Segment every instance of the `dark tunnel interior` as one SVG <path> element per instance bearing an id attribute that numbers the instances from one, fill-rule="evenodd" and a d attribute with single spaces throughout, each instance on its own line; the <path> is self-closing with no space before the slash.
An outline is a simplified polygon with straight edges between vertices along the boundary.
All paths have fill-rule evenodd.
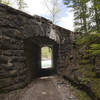
<path id="1" fill-rule="evenodd" d="M 31 79 L 32 79 L 36 77 L 46 76 L 54 74 L 58 73 L 57 72 L 57 68 L 58 52 L 58 47 L 57 43 L 53 40 L 46 37 L 36 37 L 32 38 L 29 38 L 24 40 L 24 49 L 26 58 L 26 62 L 25 62 L 27 67 L 28 67 L 31 74 L 30 73 Z M 50 47 L 52 51 L 52 67 L 50 68 L 42 69 L 41 64 L 41 48 L 45 46 L 48 47 Z"/>

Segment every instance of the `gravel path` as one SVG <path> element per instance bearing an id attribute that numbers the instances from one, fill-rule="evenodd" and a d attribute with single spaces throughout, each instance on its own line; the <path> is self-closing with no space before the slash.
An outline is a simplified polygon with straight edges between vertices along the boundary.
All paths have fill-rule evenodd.
<path id="1" fill-rule="evenodd" d="M 57 76 L 50 76 L 48 77 L 42 77 L 35 80 L 25 88 L 23 89 L 12 92 L 11 92 L 8 94 L 4 94 L 0 95 L 0 100 L 77 100 L 75 96 L 72 95 L 73 91 L 71 90 L 71 86 L 67 83 L 61 78 L 60 78 Z"/>

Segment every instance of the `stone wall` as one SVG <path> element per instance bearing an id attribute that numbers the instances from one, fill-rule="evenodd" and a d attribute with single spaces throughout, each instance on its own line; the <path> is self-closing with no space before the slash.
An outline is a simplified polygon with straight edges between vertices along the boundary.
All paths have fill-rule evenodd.
<path id="1" fill-rule="evenodd" d="M 56 71 L 57 69 L 57 73 L 61 73 L 64 69 L 65 66 L 64 66 L 66 59 L 67 56 L 69 56 L 69 52 L 71 51 L 72 47 L 72 40 L 74 39 L 75 35 L 74 33 L 70 31 L 55 25 L 54 25 L 48 20 L 42 17 L 38 16 L 31 16 L 27 14 L 9 7 L 2 4 L 0 4 L 0 92 L 5 92 L 23 87 L 29 83 L 33 78 L 35 74 L 34 72 L 32 75 L 31 69 L 32 65 L 31 61 L 28 62 L 28 61 L 25 52 L 25 42 L 28 38 L 31 41 L 36 41 L 34 38 L 34 37 L 47 38 L 55 42 L 52 42 L 52 45 L 56 45 L 54 46 L 59 48 L 57 49 L 57 54 L 58 56 L 56 62 L 57 66 Z M 42 45 L 48 44 L 50 42 L 48 41 L 41 42 L 41 40 L 39 46 L 42 42 Z M 31 47 L 33 46 L 31 44 L 27 42 L 29 46 L 29 49 L 27 48 L 29 51 L 32 51 Z M 28 53 L 29 57 L 31 57 L 31 54 Z M 27 61 L 28 63 L 27 65 L 26 63 Z M 34 60 L 33 64 L 35 62 Z"/>

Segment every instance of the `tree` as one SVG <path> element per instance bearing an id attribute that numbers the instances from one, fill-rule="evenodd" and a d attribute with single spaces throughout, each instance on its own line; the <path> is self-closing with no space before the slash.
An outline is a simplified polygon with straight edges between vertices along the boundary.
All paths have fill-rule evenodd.
<path id="1" fill-rule="evenodd" d="M 97 31 L 100 32 L 100 7 L 99 9 L 100 5 L 100 1 L 98 0 L 91 0 L 92 4 L 93 4 L 91 8 L 91 16 L 92 20 L 90 20 L 94 23 L 92 27 L 93 31 Z"/>
<path id="2" fill-rule="evenodd" d="M 25 0 L 17 0 L 18 9 L 21 10 L 25 10 L 23 9 L 27 6 L 25 2 L 23 1 Z"/>
<path id="3" fill-rule="evenodd" d="M 10 1 L 8 0 L 0 0 L 0 3 L 2 3 L 6 5 L 9 5 L 10 3 Z"/>
<path id="4" fill-rule="evenodd" d="M 17 4 L 18 6 L 19 11 L 20 10 L 24 10 L 24 8 L 28 5 L 23 1 L 25 0 L 14 0 Z M 11 0 L 0 0 L 0 4 L 1 3 L 8 5 L 11 4 Z"/>
<path id="5" fill-rule="evenodd" d="M 2 3 L 2 0 L 0 0 L 0 3 Z"/>
<path id="6" fill-rule="evenodd" d="M 73 8 L 74 14 L 74 19 L 75 31 L 81 32 L 85 33 L 93 31 L 97 31 L 100 32 L 100 0 L 64 0 L 65 6 L 66 4 L 68 8 L 69 7 Z M 90 6 L 92 7 L 88 7 L 88 3 L 90 2 Z"/>
<path id="7" fill-rule="evenodd" d="M 86 33 L 87 33 L 88 29 L 88 22 L 87 21 L 89 16 L 88 15 L 87 5 L 86 5 L 88 1 L 89 0 L 64 0 L 65 6 L 66 4 L 68 8 L 69 7 L 73 8 L 74 14 L 74 21 L 75 31 Z"/>
<path id="8" fill-rule="evenodd" d="M 44 3 L 46 7 L 47 8 L 50 15 L 49 17 L 54 24 L 56 24 L 59 20 L 60 16 L 59 15 L 61 11 L 60 7 L 59 6 L 59 0 L 44 0 Z"/>

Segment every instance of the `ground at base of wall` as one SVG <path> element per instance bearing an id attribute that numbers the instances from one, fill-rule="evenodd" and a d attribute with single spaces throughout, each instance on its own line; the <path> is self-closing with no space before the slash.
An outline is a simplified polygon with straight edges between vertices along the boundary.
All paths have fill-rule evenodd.
<path id="1" fill-rule="evenodd" d="M 72 88 L 73 90 L 74 97 L 75 95 L 77 99 L 80 100 L 91 100 L 91 99 L 85 92 L 78 89 L 74 87 Z"/>
<path id="2" fill-rule="evenodd" d="M 48 76 L 50 77 L 45 77 L 39 78 L 35 80 L 25 88 L 23 89 L 18 90 L 10 92 L 11 93 L 5 94 L 1 94 L 0 96 L 0 100 L 78 100 L 73 94 L 73 89 L 71 85 L 67 82 L 65 81 L 61 78 L 57 76 Z"/>

